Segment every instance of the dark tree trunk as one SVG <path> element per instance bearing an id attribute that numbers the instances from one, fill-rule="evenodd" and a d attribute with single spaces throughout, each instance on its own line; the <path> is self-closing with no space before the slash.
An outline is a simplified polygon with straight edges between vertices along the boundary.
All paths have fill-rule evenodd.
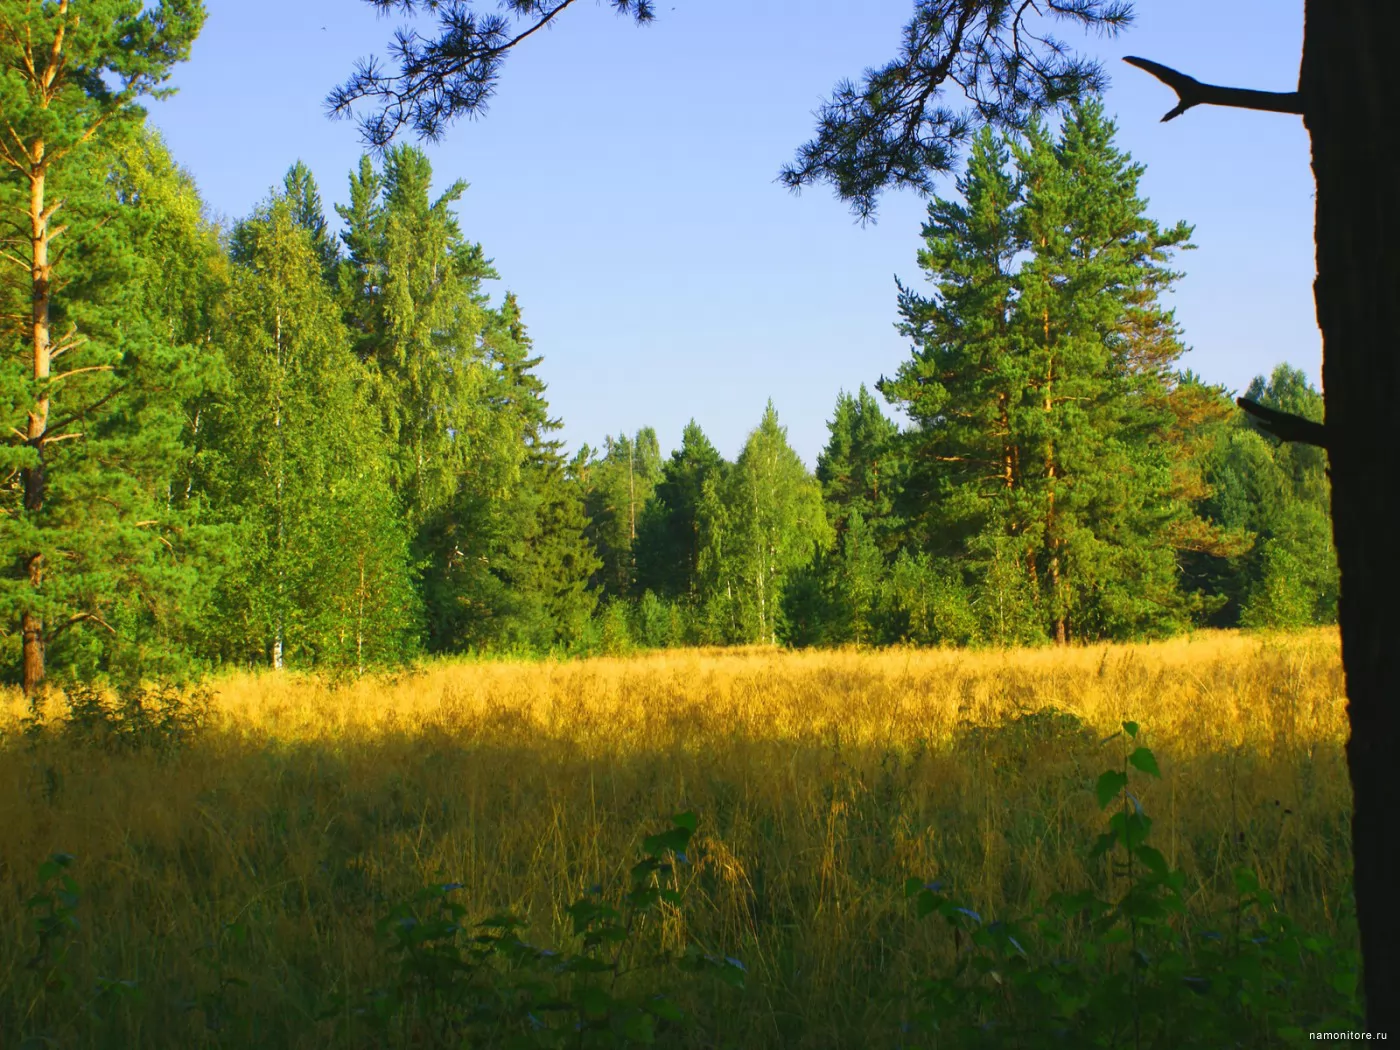
<path id="1" fill-rule="evenodd" d="M 1400 85 L 1394 52 L 1400 33 L 1400 4 L 1393 0 L 1308 0 L 1300 89 L 1316 181 L 1317 314 L 1324 341 L 1323 377 L 1332 490 L 1333 528 L 1341 575 L 1340 624 L 1351 733 L 1347 751 L 1354 798 L 1353 835 L 1354 881 L 1363 956 L 1368 1028 L 1400 1038 L 1400 522 L 1400 422 L 1400 179 L 1394 159 L 1400 156 Z"/>

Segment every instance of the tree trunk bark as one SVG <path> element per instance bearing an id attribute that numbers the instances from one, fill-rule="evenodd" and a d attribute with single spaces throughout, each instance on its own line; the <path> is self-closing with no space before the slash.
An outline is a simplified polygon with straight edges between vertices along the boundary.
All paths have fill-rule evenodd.
<path id="1" fill-rule="evenodd" d="M 1300 89 L 1316 182 L 1317 315 L 1324 342 L 1323 376 L 1332 492 L 1333 530 L 1341 576 L 1340 623 L 1351 733 L 1347 749 L 1354 800 L 1353 824 L 1354 885 L 1362 950 L 1368 1029 L 1400 1036 L 1400 781 L 1394 768 L 1400 752 L 1400 548 L 1396 542 L 1400 481 L 1400 430 L 1393 421 L 1400 399 L 1400 198 L 1393 157 L 1400 156 L 1400 80 L 1395 77 L 1393 48 L 1400 31 L 1400 5 L 1393 0 L 1307 0 Z"/>
<path id="2" fill-rule="evenodd" d="M 44 140 L 38 140 L 30 147 L 29 162 L 31 242 L 32 360 L 34 379 L 42 383 L 50 377 L 52 358 L 51 317 L 51 269 L 49 255 L 51 209 L 46 206 L 46 183 L 47 165 Z M 42 511 L 46 494 L 45 441 L 50 405 L 48 395 L 43 393 L 28 413 L 26 439 L 37 455 L 37 463 L 23 471 L 25 515 L 37 515 Z M 45 678 L 45 644 L 42 615 L 32 606 L 22 613 L 22 682 L 25 695 L 33 695 Z M 43 581 L 44 559 L 41 551 L 36 551 L 28 558 L 27 575 L 36 600 Z"/>

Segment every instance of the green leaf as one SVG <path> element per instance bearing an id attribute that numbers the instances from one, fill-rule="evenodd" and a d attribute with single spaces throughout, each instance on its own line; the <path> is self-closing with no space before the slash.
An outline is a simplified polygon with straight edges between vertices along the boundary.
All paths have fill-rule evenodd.
<path id="1" fill-rule="evenodd" d="M 1123 721 L 1122 725 L 1124 732 L 1131 738 L 1136 738 L 1139 728 L 1138 723 L 1131 721 Z"/>
<path id="2" fill-rule="evenodd" d="M 647 1009 L 657 1017 L 674 1022 L 678 1022 L 684 1019 L 684 1012 L 675 1004 L 663 996 L 657 996 L 647 1003 Z"/>
<path id="3" fill-rule="evenodd" d="M 654 1020 L 651 1014 L 645 1013 L 638 1013 L 628 1018 L 622 1026 L 623 1034 L 629 1039 L 650 1046 L 654 1041 Z"/>
<path id="4" fill-rule="evenodd" d="M 603 990 L 594 986 L 584 986 L 576 991 L 575 999 L 583 1013 L 590 1018 L 598 1018 L 606 1016 L 613 1002 L 612 998 Z"/>
<path id="5" fill-rule="evenodd" d="M 1106 807 L 1113 802 L 1120 792 L 1129 782 L 1126 774 L 1117 770 L 1109 770 L 1101 774 L 1096 785 L 1096 797 L 1101 808 Z"/>
<path id="6" fill-rule="evenodd" d="M 1168 866 L 1164 856 L 1156 848 L 1146 845 L 1138 845 L 1133 854 L 1158 878 L 1165 879 L 1168 873 Z"/>
<path id="7" fill-rule="evenodd" d="M 698 822 L 696 814 L 692 811 L 686 811 L 675 815 L 671 818 L 674 824 L 692 833 L 696 830 Z"/>
<path id="8" fill-rule="evenodd" d="M 1129 755 L 1128 761 L 1134 768 L 1160 779 L 1161 773 L 1152 750 L 1145 747 L 1139 747 Z"/>
<path id="9" fill-rule="evenodd" d="M 690 840 L 692 832 L 684 827 L 676 827 L 666 832 L 645 838 L 643 844 L 643 851 L 652 857 L 657 857 L 668 851 L 673 852 L 682 852 Z"/>

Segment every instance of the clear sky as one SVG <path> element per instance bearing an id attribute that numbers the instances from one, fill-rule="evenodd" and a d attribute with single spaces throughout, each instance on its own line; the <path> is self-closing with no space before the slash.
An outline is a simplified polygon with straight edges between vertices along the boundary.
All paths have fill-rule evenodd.
<path id="1" fill-rule="evenodd" d="M 774 181 L 780 167 L 812 133 L 812 113 L 835 84 L 893 56 L 911 0 L 662 0 L 655 23 L 639 28 L 602 5 L 581 5 L 511 56 L 487 116 L 453 126 L 441 144 L 428 147 L 440 187 L 460 177 L 471 185 L 459 209 L 465 234 L 481 243 L 503 277 L 490 291 L 518 293 L 569 446 L 652 425 L 668 452 L 693 416 L 727 457 L 735 456 L 771 396 L 798 452 L 813 466 L 838 392 L 892 373 L 909 350 L 895 330 L 895 276 L 917 285 L 916 253 L 925 203 L 908 191 L 885 196 L 876 224 L 862 228 L 825 187 L 794 196 Z M 1312 184 L 1306 135 L 1299 117 L 1199 107 L 1167 125 L 1158 121 L 1175 100 L 1169 89 L 1118 60 L 1129 53 L 1153 58 L 1207 81 L 1276 90 L 1296 87 L 1303 0 L 1139 0 L 1137 26 L 1117 39 L 1085 38 L 1084 49 L 1105 59 L 1113 79 L 1106 106 L 1120 123 L 1119 143 L 1148 166 L 1143 187 L 1154 219 L 1194 223 L 1197 249 L 1177 259 L 1186 276 L 1173 299 L 1190 350 L 1182 365 L 1236 390 L 1285 359 L 1318 379 L 1321 346 L 1313 308 Z M 362 149 L 353 124 L 326 119 L 322 99 L 362 55 L 380 53 L 399 20 L 377 17 L 363 0 L 206 0 L 210 17 L 188 63 L 176 72 L 177 97 L 149 107 L 178 161 L 191 171 L 214 214 L 243 217 L 299 158 L 313 168 L 328 206 L 346 198 L 346 180 Z"/>

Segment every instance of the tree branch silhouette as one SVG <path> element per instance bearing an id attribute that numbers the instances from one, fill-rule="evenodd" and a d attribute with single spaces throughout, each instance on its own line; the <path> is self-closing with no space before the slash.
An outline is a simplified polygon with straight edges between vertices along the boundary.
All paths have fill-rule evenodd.
<path id="1" fill-rule="evenodd" d="M 1261 431 L 1282 441 L 1306 444 L 1327 448 L 1328 434 L 1325 425 L 1294 414 L 1280 411 L 1267 407 L 1247 398 L 1241 397 L 1236 399 L 1237 405 L 1250 417 L 1250 421 Z"/>
<path id="2" fill-rule="evenodd" d="M 1136 56 L 1127 56 L 1123 61 L 1147 72 L 1174 90 L 1178 96 L 1178 104 L 1161 118 L 1163 122 L 1171 121 L 1194 106 L 1203 104 L 1302 115 L 1302 100 L 1297 92 L 1279 93 L 1206 84 L 1176 70 L 1156 62 Z"/>

